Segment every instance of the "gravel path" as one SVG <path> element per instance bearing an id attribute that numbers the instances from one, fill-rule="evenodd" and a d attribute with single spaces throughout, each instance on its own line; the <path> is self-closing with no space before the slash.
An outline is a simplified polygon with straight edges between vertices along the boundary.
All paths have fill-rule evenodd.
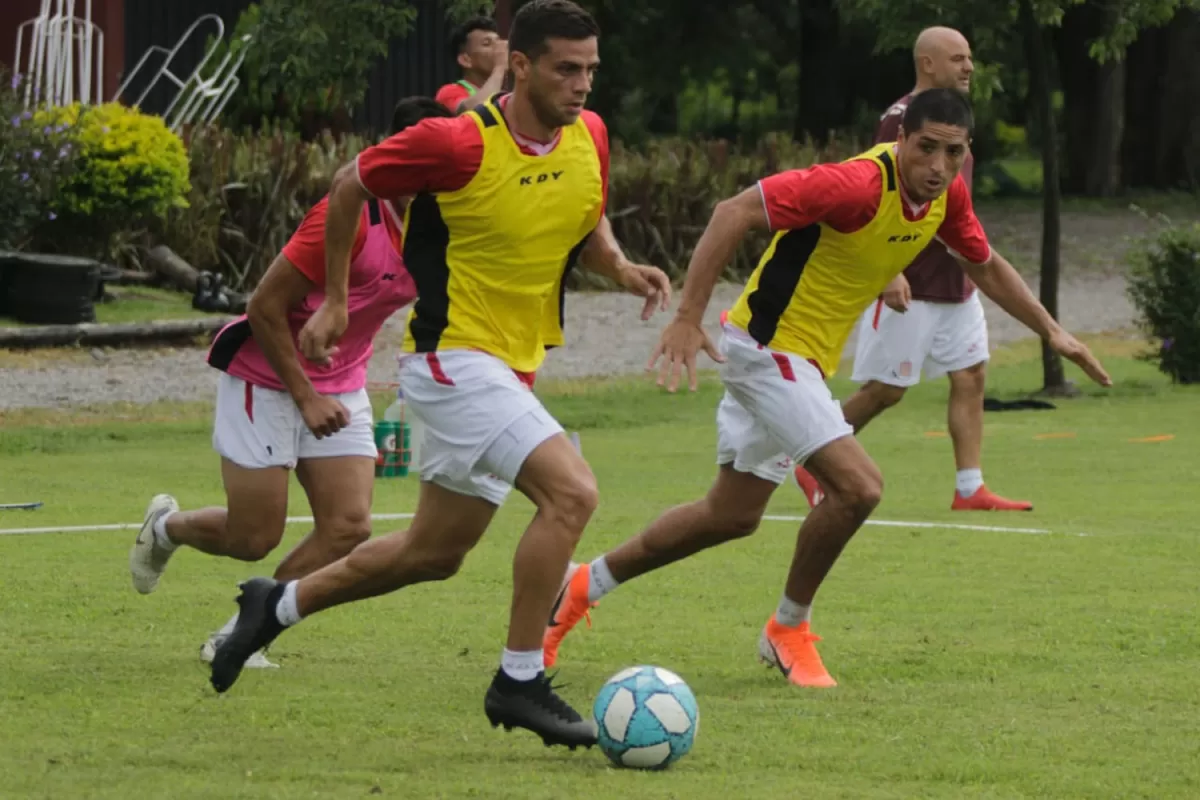
<path id="1" fill-rule="evenodd" d="M 0 409 L 27 407 L 63 407 L 122 402 L 147 403 L 163 400 L 183 401 L 213 398 L 215 389 L 215 372 L 205 364 L 203 348 L 153 350 L 61 350 L 0 353 Z M 640 300 L 624 295 L 582 292 L 567 297 L 567 347 L 551 352 L 541 373 L 547 377 L 575 377 L 640 373 L 667 318 L 660 315 L 645 324 L 639 320 Z M 1125 293 L 1125 281 L 1120 277 L 1095 275 L 1064 280 L 1060 291 L 1061 319 L 1072 332 L 1100 332 L 1130 327 L 1134 312 Z M 370 381 L 394 381 L 394 355 L 401 336 L 402 316 L 397 315 L 384 328 L 370 366 Z M 992 340 L 996 345 L 1031 335 L 1021 326 L 985 299 Z M 721 285 L 715 293 L 706 323 L 714 336 L 720 310 L 728 307 L 741 291 L 738 285 Z"/>

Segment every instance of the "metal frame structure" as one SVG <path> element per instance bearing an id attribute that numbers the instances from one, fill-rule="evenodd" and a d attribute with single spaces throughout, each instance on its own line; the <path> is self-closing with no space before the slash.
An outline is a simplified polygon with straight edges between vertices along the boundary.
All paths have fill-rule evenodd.
<path id="1" fill-rule="evenodd" d="M 77 0 L 42 0 L 39 16 L 18 25 L 14 63 L 19 72 L 25 55 L 25 108 L 44 103 L 49 107 L 69 105 L 76 101 L 87 103 L 101 100 L 103 91 L 104 32 L 92 22 L 92 0 L 83 0 L 85 17 L 75 17 Z M 27 31 L 29 40 L 27 55 L 25 49 Z"/>

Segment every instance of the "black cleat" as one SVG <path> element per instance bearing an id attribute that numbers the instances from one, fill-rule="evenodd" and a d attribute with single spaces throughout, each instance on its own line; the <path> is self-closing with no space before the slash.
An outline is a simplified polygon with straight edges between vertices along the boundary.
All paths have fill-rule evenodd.
<path id="1" fill-rule="evenodd" d="M 515 728 L 524 728 L 540 736 L 546 746 L 564 745 L 573 751 L 579 746 L 590 748 L 597 740 L 597 731 L 593 722 L 582 718 L 572 707 L 557 695 L 549 677 L 542 673 L 530 681 L 516 681 L 499 670 L 485 696 L 485 713 L 493 727 L 503 726 L 507 732 Z"/>
<path id="2" fill-rule="evenodd" d="M 269 578 L 253 578 L 239 585 L 242 591 L 237 601 L 240 608 L 237 622 L 234 629 L 217 648 L 211 663 L 211 684 L 218 693 L 226 692 L 237 680 L 246 662 L 252 654 L 270 644 L 285 628 L 277 620 L 276 606 L 283 594 L 284 584 Z"/>

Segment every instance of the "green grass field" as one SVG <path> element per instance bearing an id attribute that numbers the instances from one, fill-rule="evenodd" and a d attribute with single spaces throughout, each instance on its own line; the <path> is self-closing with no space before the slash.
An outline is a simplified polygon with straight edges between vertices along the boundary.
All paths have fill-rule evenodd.
<path id="1" fill-rule="evenodd" d="M 766 521 L 758 534 L 620 588 L 565 642 L 560 662 L 565 697 L 586 709 L 605 678 L 629 664 L 652 663 L 680 672 L 697 694 L 703 723 L 693 752 L 665 774 L 612 769 L 599 752 L 546 749 L 532 734 L 491 730 L 482 712 L 483 694 L 497 661 L 508 613 L 511 552 L 531 510 L 515 495 L 459 576 L 307 619 L 271 649 L 282 670 L 248 672 L 227 696 L 214 695 L 196 653 L 207 635 L 231 613 L 238 579 L 271 572 L 278 558 L 253 566 L 181 552 L 152 597 L 133 593 L 125 561 L 133 531 L 0 537 L 0 795 L 15 797 L 759 798 L 1200 797 L 1200 644 L 1196 632 L 1196 502 L 1187 493 L 1196 478 L 1198 391 L 1171 387 L 1150 366 L 1131 360 L 1129 343 L 1097 340 L 1118 383 L 1110 392 L 1059 402 L 1057 410 L 988 413 L 985 476 L 996 491 L 1037 502 L 1032 515 L 951 514 L 953 466 L 944 427 L 945 382 L 924 386 L 862 436 L 888 481 L 878 520 L 1040 528 L 1046 535 L 906 526 L 864 528 L 820 592 L 814 618 L 825 662 L 841 686 L 829 691 L 797 690 L 755 661 L 755 641 L 781 590 L 797 524 Z M 205 405 L 0 413 L 1 502 L 44 500 L 36 512 L 0 512 L 0 528 L 134 522 L 154 492 L 171 491 L 185 507 L 222 502 Z M 539 390 L 565 425 L 582 431 L 582 447 L 599 478 L 603 501 L 577 556 L 588 559 L 632 534 L 662 509 L 702 494 L 712 477 L 716 381 L 708 376 L 700 393 L 667 396 L 647 381 L 548 385 Z M 1013 397 L 1040 384 L 1032 344 L 998 353 L 993 369 L 994 394 Z M 411 512 L 415 495 L 411 479 L 378 482 L 375 512 Z M 803 496 L 785 484 L 769 509 L 774 515 L 802 515 Z M 308 513 L 297 490 L 292 513 Z M 293 525 L 286 545 L 305 531 Z"/>

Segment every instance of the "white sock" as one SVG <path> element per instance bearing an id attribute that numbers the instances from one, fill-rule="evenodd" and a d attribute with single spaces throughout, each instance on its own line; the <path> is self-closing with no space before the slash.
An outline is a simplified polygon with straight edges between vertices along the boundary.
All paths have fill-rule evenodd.
<path id="1" fill-rule="evenodd" d="M 216 634 L 218 636 L 227 636 L 232 633 L 236 625 L 238 618 L 238 614 L 235 613 Z"/>
<path id="2" fill-rule="evenodd" d="M 178 548 L 179 545 L 172 541 L 169 537 L 166 527 L 167 520 L 172 516 L 178 512 L 173 511 L 160 515 L 153 524 L 153 532 L 155 539 L 155 543 L 161 548 L 170 552 Z"/>
<path id="3" fill-rule="evenodd" d="M 982 470 L 978 468 L 973 469 L 962 469 L 957 471 L 956 480 L 956 487 L 959 494 L 965 498 L 971 496 L 983 485 Z"/>
<path id="4" fill-rule="evenodd" d="M 594 603 L 617 587 L 619 583 L 613 576 L 603 556 L 592 561 L 589 566 L 589 579 L 588 598 L 589 602 Z"/>
<path id="5" fill-rule="evenodd" d="M 504 673 L 514 680 L 523 682 L 533 680 L 544 671 L 544 663 L 543 650 L 525 651 L 512 651 L 505 648 L 502 655 L 501 668 Z"/>
<path id="6" fill-rule="evenodd" d="M 811 605 L 802 605 L 790 599 L 785 595 L 781 599 L 775 615 L 776 622 L 786 627 L 796 627 L 805 622 L 810 622 L 811 614 Z"/>
<path id="7" fill-rule="evenodd" d="M 297 581 L 293 580 L 288 582 L 285 586 L 283 594 L 276 607 L 275 611 L 278 622 L 285 627 L 291 626 L 299 622 L 302 618 L 297 606 Z"/>

